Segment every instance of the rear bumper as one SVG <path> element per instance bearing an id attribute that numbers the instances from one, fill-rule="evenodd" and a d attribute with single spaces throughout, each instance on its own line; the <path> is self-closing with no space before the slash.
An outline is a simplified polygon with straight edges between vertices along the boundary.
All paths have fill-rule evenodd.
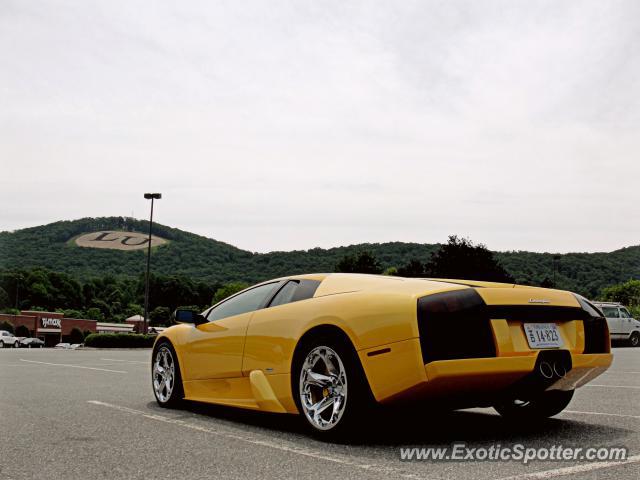
<path id="1" fill-rule="evenodd" d="M 359 352 L 360 358 L 375 398 L 382 403 L 390 403 L 428 399 L 438 400 L 461 399 L 470 406 L 490 404 L 490 399 L 507 393 L 515 385 L 532 375 L 535 370 L 539 355 L 544 352 L 560 352 L 560 350 L 547 350 L 531 351 L 527 354 L 501 356 L 490 358 L 474 358 L 432 361 L 426 365 L 422 363 L 419 339 L 412 339 L 384 346 Z M 564 377 L 544 385 L 544 389 L 557 389 L 568 390 L 578 388 L 600 375 L 612 364 L 612 353 L 582 354 L 563 350 L 564 354 L 571 358 L 571 368 Z"/>
<path id="2" fill-rule="evenodd" d="M 467 390 L 469 386 L 473 386 L 483 391 L 494 391 L 502 388 L 506 388 L 534 372 L 539 354 L 550 351 L 537 351 L 532 355 L 524 357 L 502 357 L 479 359 L 469 359 L 438 361 L 425 365 L 427 381 L 430 385 L 429 390 L 446 389 L 450 394 L 452 390 Z M 601 354 L 570 354 L 572 366 L 565 376 L 549 384 L 546 389 L 570 390 L 581 387 L 607 370 L 612 362 L 613 356 L 609 353 Z"/>

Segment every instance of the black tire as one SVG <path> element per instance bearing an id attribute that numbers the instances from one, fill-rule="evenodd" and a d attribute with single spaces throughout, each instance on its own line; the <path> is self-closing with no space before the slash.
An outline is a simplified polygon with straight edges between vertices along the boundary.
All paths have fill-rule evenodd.
<path id="1" fill-rule="evenodd" d="M 15 349 L 19 348 L 19 343 L 17 340 L 14 344 L 14 348 L 17 348 Z"/>
<path id="2" fill-rule="evenodd" d="M 574 394 L 574 390 L 563 391 L 559 390 L 551 390 L 553 391 L 544 392 L 538 396 L 528 401 L 524 401 L 514 400 L 494 405 L 494 409 L 503 417 L 510 419 L 529 422 L 551 417 L 558 414 L 568 406 Z"/>
<path id="3" fill-rule="evenodd" d="M 640 334 L 637 332 L 633 332 L 628 340 L 629 346 L 633 347 L 637 347 L 640 346 Z"/>
<path id="4" fill-rule="evenodd" d="M 348 340 L 342 338 L 338 335 L 322 334 L 305 338 L 297 348 L 293 360 L 291 381 L 294 400 L 305 425 L 310 432 L 319 438 L 327 440 L 345 439 L 350 438 L 362 431 L 366 424 L 366 416 L 372 409 L 375 402 L 360 362 L 354 349 Z M 335 424 L 321 429 L 310 417 L 309 410 L 304 407 L 300 392 L 302 369 L 308 356 L 319 349 L 323 349 L 333 358 L 329 350 L 334 352 L 342 363 L 346 380 L 346 394 L 343 401 L 344 407 Z M 321 391 L 323 396 L 330 397 L 335 393 L 326 394 L 325 390 L 342 390 L 343 385 L 335 384 L 327 388 L 313 386 Z M 307 393 L 307 399 L 311 401 L 311 394 Z M 330 412 L 327 414 L 333 419 L 334 413 Z M 318 395 L 317 400 L 325 400 Z M 332 406 L 331 411 L 336 407 Z"/>
<path id="5" fill-rule="evenodd" d="M 5 348 L 4 342 L 0 340 L 0 349 L 3 348 Z"/>
<path id="6" fill-rule="evenodd" d="M 153 350 L 151 368 L 151 379 L 152 387 L 157 403 L 164 408 L 174 408 L 178 407 L 183 403 L 184 393 L 180 370 L 179 362 L 175 350 L 172 345 L 168 340 L 162 340 L 155 345 Z M 166 378 L 156 371 L 156 363 L 159 359 L 160 352 L 162 357 L 168 354 L 166 358 L 170 358 L 173 369 L 173 377 L 171 390 L 169 391 L 166 383 L 159 382 L 161 378 Z M 160 359 L 162 368 L 166 370 Z"/>

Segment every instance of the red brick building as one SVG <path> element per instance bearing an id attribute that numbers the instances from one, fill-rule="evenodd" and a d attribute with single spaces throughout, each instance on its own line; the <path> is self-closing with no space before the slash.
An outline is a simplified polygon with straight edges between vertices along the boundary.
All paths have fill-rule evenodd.
<path id="1" fill-rule="evenodd" d="M 89 331 L 93 333 L 97 332 L 97 322 L 94 320 L 66 318 L 62 313 L 33 311 L 22 311 L 20 315 L 0 314 L 0 321 L 6 321 L 12 324 L 16 328 L 22 325 L 26 327 L 29 331 L 29 336 L 41 338 L 45 341 L 45 346 L 53 346 L 60 342 L 68 340 L 72 329 L 77 328 L 83 332 Z"/>

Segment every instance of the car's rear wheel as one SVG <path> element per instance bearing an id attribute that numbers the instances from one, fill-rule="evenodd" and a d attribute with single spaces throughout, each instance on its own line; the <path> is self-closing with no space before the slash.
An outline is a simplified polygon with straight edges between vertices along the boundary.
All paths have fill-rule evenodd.
<path id="1" fill-rule="evenodd" d="M 633 332 L 629 339 L 629 345 L 633 347 L 638 347 L 640 344 L 640 334 L 637 332 Z"/>
<path id="2" fill-rule="evenodd" d="M 168 341 L 161 341 L 154 348 L 152 359 L 152 387 L 158 404 L 162 407 L 170 408 L 178 406 L 182 401 L 184 397 L 183 388 L 177 356 L 173 347 Z"/>
<path id="3" fill-rule="evenodd" d="M 14 348 L 18 348 L 19 347 L 19 343 L 17 340 L 14 344 Z"/>
<path id="4" fill-rule="evenodd" d="M 292 380 L 295 401 L 306 423 L 316 435 L 327 438 L 351 433 L 357 429 L 358 423 L 372 404 L 372 397 L 362 368 L 355 352 L 351 346 L 340 338 L 323 337 L 306 341 L 299 348 L 296 354 Z"/>
<path id="5" fill-rule="evenodd" d="M 534 398 L 527 400 L 521 400 L 515 399 L 494 405 L 495 410 L 503 417 L 516 420 L 529 421 L 533 421 L 551 417 L 559 413 L 567 407 L 573 396 L 574 390 L 563 391 L 559 390 L 546 391 Z"/>

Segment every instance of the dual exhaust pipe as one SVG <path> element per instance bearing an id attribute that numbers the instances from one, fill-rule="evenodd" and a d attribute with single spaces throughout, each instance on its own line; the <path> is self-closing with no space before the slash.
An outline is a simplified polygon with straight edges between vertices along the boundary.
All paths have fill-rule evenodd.
<path id="1" fill-rule="evenodd" d="M 515 398 L 520 400 L 534 398 L 541 393 L 549 389 L 553 388 L 556 383 L 569 376 L 572 369 L 572 359 L 569 350 L 547 350 L 539 352 L 534 369 L 530 373 L 513 384 L 504 394 L 506 398 Z"/>
<path id="2" fill-rule="evenodd" d="M 566 364 L 562 361 L 558 360 L 556 361 L 543 361 L 539 362 L 538 367 L 538 373 L 544 378 L 549 380 L 554 379 L 560 379 L 565 377 L 568 370 Z"/>

